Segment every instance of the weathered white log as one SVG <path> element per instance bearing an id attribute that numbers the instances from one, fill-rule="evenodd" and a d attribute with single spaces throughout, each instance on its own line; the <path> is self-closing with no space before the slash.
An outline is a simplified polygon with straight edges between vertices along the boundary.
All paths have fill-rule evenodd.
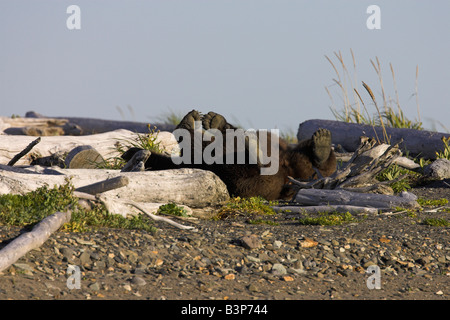
<path id="1" fill-rule="evenodd" d="M 0 117 L 0 132 L 17 135 L 38 135 L 42 136 L 53 135 L 88 135 L 102 133 L 122 129 L 129 130 L 133 132 L 148 133 L 149 122 L 120 121 L 91 118 L 71 117 L 50 117 L 44 116 L 30 110 L 24 117 L 9 118 L 5 117 Z M 157 123 L 152 123 L 150 127 L 156 126 L 159 131 L 173 131 L 176 127 L 173 125 Z"/>
<path id="2" fill-rule="evenodd" d="M 417 196 L 407 192 L 402 192 L 399 196 L 376 194 L 367 193 L 367 194 L 342 190 L 307 189 L 300 189 L 295 197 L 295 202 L 303 206 L 334 205 L 347 205 L 383 209 L 392 209 L 397 207 L 410 208 L 419 208 L 420 206 L 417 202 Z"/>
<path id="3" fill-rule="evenodd" d="M 383 131 L 381 127 L 375 127 L 367 125 L 328 120 L 319 120 L 315 119 L 306 121 L 300 124 L 297 136 L 299 140 L 309 139 L 317 129 L 322 128 L 330 130 L 332 134 L 332 142 L 336 145 L 340 145 L 347 151 L 352 152 L 356 150 L 360 143 L 360 137 L 365 136 L 383 141 Z M 420 130 L 401 128 L 392 128 L 386 127 L 387 134 L 390 138 L 390 144 L 394 145 L 403 139 L 403 141 L 400 145 L 401 150 L 405 153 L 409 152 L 410 155 L 423 157 L 427 159 L 436 159 L 436 151 L 442 151 L 444 147 L 442 140 L 442 136 L 449 137 L 450 134 Z"/>
<path id="4" fill-rule="evenodd" d="M 358 206 L 346 205 L 331 205 L 309 206 L 297 206 L 288 205 L 284 206 L 272 206 L 275 212 L 302 213 L 312 214 L 319 213 L 331 213 L 333 212 L 344 213 L 348 212 L 352 214 L 376 214 L 380 211 L 376 208 L 371 208 Z"/>
<path id="5" fill-rule="evenodd" d="M 26 169 L 20 172 L 0 170 L 0 194 L 23 194 L 34 190 L 45 185 L 52 186 L 65 184 L 68 177 L 75 188 L 83 187 L 95 183 L 120 176 L 128 178 L 128 186 L 101 193 L 115 199 L 146 203 L 164 203 L 173 202 L 177 204 L 183 204 L 193 208 L 201 208 L 219 205 L 230 199 L 225 183 L 212 172 L 198 169 L 183 169 L 137 172 L 121 172 L 117 170 L 87 169 L 63 169 L 59 168 L 47 169 L 29 167 L 28 172 L 35 168 L 39 173 L 24 173 Z M 121 213 L 126 216 L 126 211 Z"/>
<path id="6" fill-rule="evenodd" d="M 33 136 L 50 136 L 70 134 L 73 135 L 80 135 L 82 130 L 75 125 L 70 125 L 67 119 L 41 118 L 43 119 L 31 118 L 26 118 L 18 117 L 14 118 L 0 117 L 0 134 L 26 135 Z"/>
<path id="7" fill-rule="evenodd" d="M 432 163 L 424 168 L 424 175 L 429 178 L 434 179 L 441 180 L 450 178 L 450 161 L 447 159 L 441 158 L 436 160 Z"/>
<path id="8" fill-rule="evenodd" d="M 32 162 L 29 156 L 32 153 L 40 155 L 42 157 L 50 156 L 57 153 L 68 153 L 75 148 L 84 145 L 88 145 L 95 149 L 105 160 L 122 155 L 117 150 L 115 146 L 118 142 L 124 146 L 136 141 L 137 134 L 131 131 L 121 129 L 114 131 L 99 134 L 82 136 L 49 136 L 41 137 L 40 143 L 33 147 L 33 151 L 18 161 L 16 165 L 28 165 Z M 31 143 L 36 138 L 31 136 L 4 135 L 0 135 L 0 164 L 7 164 L 18 153 Z M 179 152 L 179 147 L 177 141 L 171 132 L 160 131 L 155 142 L 160 143 L 160 147 L 166 152 L 170 154 Z"/>
<path id="9" fill-rule="evenodd" d="M 65 212 L 57 212 L 47 217 L 37 224 L 31 231 L 21 235 L 6 246 L 0 251 L 0 272 L 5 270 L 28 252 L 40 246 L 49 238 L 51 234 L 55 232 L 65 223 L 69 222 L 71 218 L 71 211 Z"/>
<path id="10" fill-rule="evenodd" d="M 73 149 L 66 155 L 65 160 L 65 168 L 74 169 L 93 169 L 97 168 L 102 164 L 104 164 L 104 159 L 98 151 L 89 145 L 83 145 L 77 147 Z"/>

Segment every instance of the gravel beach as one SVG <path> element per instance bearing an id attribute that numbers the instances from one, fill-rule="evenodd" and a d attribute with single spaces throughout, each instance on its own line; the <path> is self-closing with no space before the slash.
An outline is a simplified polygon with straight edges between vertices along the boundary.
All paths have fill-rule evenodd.
<path id="1" fill-rule="evenodd" d="M 417 211 L 386 215 L 355 216 L 356 222 L 335 226 L 301 225 L 293 214 L 281 213 L 263 218 L 273 220 L 274 224 L 249 224 L 244 216 L 218 221 L 200 219 L 194 222 L 198 232 L 177 229 L 163 222 L 154 223 L 160 230 L 156 233 L 134 230 L 102 229 L 87 233 L 73 233 L 57 232 L 41 247 L 28 253 L 0 275 L 0 299 L 41 300 L 112 300 L 313 300 L 384 300 L 450 300 L 450 228 L 423 224 L 425 218 L 442 218 L 450 220 L 450 213 Z M 411 190 L 416 195 L 430 199 L 450 198 L 450 189 L 444 181 Z M 0 249 L 20 234 L 21 228 L 0 226 Z M 69 266 L 75 266 L 79 273 L 68 270 Z"/>

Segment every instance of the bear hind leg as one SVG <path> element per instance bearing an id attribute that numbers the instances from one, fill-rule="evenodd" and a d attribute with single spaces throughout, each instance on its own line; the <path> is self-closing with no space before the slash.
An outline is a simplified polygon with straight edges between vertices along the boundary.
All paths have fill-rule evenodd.
<path id="1" fill-rule="evenodd" d="M 331 139 L 331 132 L 326 129 L 318 129 L 313 135 L 311 140 L 312 144 L 313 161 L 316 166 L 319 167 L 327 161 L 330 156 L 332 140 Z"/>

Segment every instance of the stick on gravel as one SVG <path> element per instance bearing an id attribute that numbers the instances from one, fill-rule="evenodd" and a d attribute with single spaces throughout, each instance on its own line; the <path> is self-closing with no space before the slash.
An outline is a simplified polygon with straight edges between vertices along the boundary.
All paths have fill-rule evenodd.
<path id="1" fill-rule="evenodd" d="M 55 232 L 65 223 L 69 222 L 71 218 L 71 210 L 66 212 L 57 212 L 47 217 L 40 222 L 29 232 L 21 235 L 6 246 L 0 251 L 0 272 L 8 268 L 20 258 L 30 251 L 40 246 L 49 238 L 51 234 Z"/>
<path id="2" fill-rule="evenodd" d="M 167 218 L 152 214 L 143 209 L 140 205 L 136 203 L 131 201 L 128 201 L 125 203 L 133 206 L 149 216 L 152 219 L 156 221 L 163 221 L 167 223 L 180 229 L 186 230 L 190 230 L 194 232 L 198 231 L 195 227 L 182 225 L 171 220 Z"/>

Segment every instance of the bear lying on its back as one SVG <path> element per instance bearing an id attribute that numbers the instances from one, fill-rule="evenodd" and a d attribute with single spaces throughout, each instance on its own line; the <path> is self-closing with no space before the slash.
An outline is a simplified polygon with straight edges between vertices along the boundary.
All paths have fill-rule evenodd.
<path id="1" fill-rule="evenodd" d="M 244 163 L 237 161 L 242 154 L 236 137 L 227 135 L 231 132 L 236 132 L 237 128 L 228 123 L 222 115 L 210 112 L 202 117 L 198 111 L 193 110 L 186 115 L 176 129 L 184 129 L 191 141 L 179 141 L 185 145 L 190 145 L 190 150 L 182 149 L 182 153 L 188 152 L 175 159 L 169 156 L 152 152 L 145 164 L 146 169 L 157 170 L 184 168 L 197 168 L 211 171 L 224 181 L 231 196 L 249 197 L 260 196 L 268 200 L 285 199 L 290 199 L 293 195 L 288 183 L 288 176 L 304 181 L 318 178 L 314 167 L 324 176 L 330 176 L 336 169 L 336 158 L 331 146 L 331 134 L 328 130 L 320 129 L 314 133 L 310 139 L 301 142 L 292 148 L 285 141 L 269 133 L 267 137 L 267 145 L 259 146 L 266 158 L 276 157 L 277 161 L 267 164 L 262 164 L 259 157 L 251 158 L 249 150 L 254 150 L 253 146 L 246 137 L 244 151 L 246 155 Z M 198 151 L 208 153 L 209 152 L 216 161 L 204 160 L 198 161 Z M 136 148 L 131 148 L 121 156 L 128 161 L 140 149 Z M 202 141 L 210 139 L 202 138 L 198 139 L 198 133 L 202 136 L 211 132 L 217 136 L 209 141 Z M 273 164 L 277 166 L 270 174 L 262 174 L 264 169 Z M 227 137 L 233 137 L 234 149 L 227 148 Z M 212 143 L 220 141 L 224 142 L 220 150 Z M 181 161 L 187 154 L 189 161 Z M 199 142 L 201 140 L 201 148 L 198 148 Z M 203 126 L 199 131 L 198 125 Z M 218 133 L 222 136 L 217 138 Z M 264 140 L 259 138 L 259 142 Z"/>

